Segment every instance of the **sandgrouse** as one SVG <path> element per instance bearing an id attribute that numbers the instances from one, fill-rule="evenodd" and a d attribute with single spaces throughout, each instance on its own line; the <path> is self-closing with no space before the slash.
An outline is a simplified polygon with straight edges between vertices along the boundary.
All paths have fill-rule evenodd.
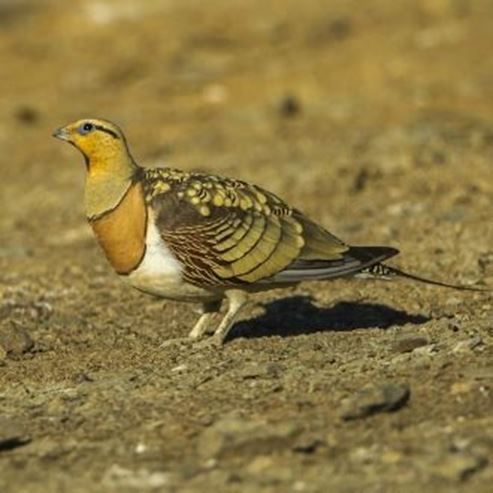
<path id="1" fill-rule="evenodd" d="M 113 123 L 99 119 L 83 119 L 56 130 L 53 135 L 72 144 L 83 153 L 87 168 L 85 192 L 85 209 L 88 220 L 108 260 L 119 276 L 141 291 L 168 299 L 202 304 L 202 314 L 189 334 L 189 338 L 196 339 L 214 331 L 213 341 L 219 345 L 223 342 L 247 298 L 248 293 L 289 286 L 304 281 L 323 280 L 362 273 L 374 276 L 401 275 L 434 284 L 445 284 L 416 277 L 385 265 L 381 262 L 399 253 L 395 248 L 380 246 L 363 247 L 349 246 L 294 208 L 290 207 L 275 195 L 259 187 L 239 180 L 169 168 L 148 169 L 138 166 L 132 157 L 121 129 Z M 211 326 L 224 298 L 229 300 L 228 310 L 215 332 Z"/>

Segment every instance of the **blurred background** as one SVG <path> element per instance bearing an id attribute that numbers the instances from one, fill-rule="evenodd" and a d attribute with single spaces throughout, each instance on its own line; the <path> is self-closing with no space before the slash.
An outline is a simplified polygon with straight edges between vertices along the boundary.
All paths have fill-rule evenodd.
<path id="1" fill-rule="evenodd" d="M 393 245 L 402 251 L 394 264 L 412 272 L 452 282 L 493 284 L 493 2 L 489 0 L 89 0 L 0 0 L 0 408 L 4 414 L 25 418 L 29 445 L 12 452 L 0 465 L 0 490 L 21 480 L 35 489 L 41 478 L 51 485 L 46 491 L 97 491 L 101 477 L 117 492 L 124 482 L 142 490 L 166 478 L 112 469 L 114 462 L 150 472 L 172 463 L 178 479 L 188 478 L 201 491 L 225 491 L 224 484 L 242 479 L 255 491 L 326 491 L 327 484 L 355 486 L 343 491 L 361 491 L 376 478 L 389 484 L 435 484 L 433 489 L 471 479 L 473 485 L 492 485 L 491 450 L 491 398 L 485 378 L 491 382 L 491 298 L 436 289 L 410 283 L 324 283 L 297 287 L 297 296 L 312 296 L 316 303 L 268 305 L 278 294 L 261 295 L 269 315 L 252 324 L 241 323 L 232 342 L 216 355 L 159 348 L 164 339 L 186 335 L 197 315 L 180 304 L 151 299 L 121 286 L 95 243 L 83 213 L 84 163 L 80 153 L 50 136 L 55 128 L 82 117 L 106 117 L 122 126 L 136 161 L 145 166 L 166 165 L 221 174 L 252 181 L 280 195 L 349 243 Z M 270 422 L 297 422 L 309 433 L 298 449 L 286 447 L 275 457 L 278 437 L 266 449 L 270 460 L 253 463 L 244 478 L 238 467 L 256 458 L 255 444 L 238 452 L 224 477 L 195 453 L 204 428 L 237 409 Z M 400 377 L 412 383 L 412 408 L 378 421 L 333 427 L 340 399 L 368 381 Z M 245 385 L 246 365 L 274 361 L 283 371 L 262 373 L 258 387 Z M 395 350 L 394 337 L 407 331 L 414 342 Z M 30 473 L 19 477 L 19 469 L 29 460 Z M 420 354 L 409 352 L 417 342 L 426 346 Z M 304 483 L 292 490 L 297 470 Z M 67 479 L 67 468 L 79 472 Z"/>

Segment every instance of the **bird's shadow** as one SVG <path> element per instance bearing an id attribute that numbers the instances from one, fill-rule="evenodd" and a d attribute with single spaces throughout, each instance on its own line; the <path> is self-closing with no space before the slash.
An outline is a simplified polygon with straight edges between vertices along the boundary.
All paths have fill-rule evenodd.
<path id="1" fill-rule="evenodd" d="M 265 312 L 258 317 L 235 324 L 230 337 L 258 338 L 268 336 L 289 336 L 328 331 L 350 331 L 358 329 L 375 328 L 386 329 L 393 326 L 401 326 L 407 324 L 423 324 L 431 319 L 421 314 L 411 314 L 382 304 L 359 302 L 341 302 L 329 307 L 320 307 L 315 305 L 312 298 L 308 296 L 297 295 L 276 300 L 263 305 Z"/>

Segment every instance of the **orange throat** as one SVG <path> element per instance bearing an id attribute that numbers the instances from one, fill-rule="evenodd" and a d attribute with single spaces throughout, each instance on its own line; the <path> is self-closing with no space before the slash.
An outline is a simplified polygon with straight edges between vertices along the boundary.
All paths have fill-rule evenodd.
<path id="1" fill-rule="evenodd" d="M 131 185 L 117 206 L 100 217 L 89 221 L 92 228 L 108 260 L 118 274 L 124 275 L 128 274 L 138 267 L 144 257 L 146 246 L 145 242 L 147 217 L 146 207 L 141 183 Z"/>

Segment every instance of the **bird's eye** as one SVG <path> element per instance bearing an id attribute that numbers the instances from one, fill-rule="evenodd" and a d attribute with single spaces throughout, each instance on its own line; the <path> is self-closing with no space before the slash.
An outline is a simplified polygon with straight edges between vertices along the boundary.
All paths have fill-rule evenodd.
<path id="1" fill-rule="evenodd" d="M 86 122 L 79 127 L 79 133 L 83 135 L 84 135 L 90 132 L 94 129 L 94 125 L 92 123 Z"/>

